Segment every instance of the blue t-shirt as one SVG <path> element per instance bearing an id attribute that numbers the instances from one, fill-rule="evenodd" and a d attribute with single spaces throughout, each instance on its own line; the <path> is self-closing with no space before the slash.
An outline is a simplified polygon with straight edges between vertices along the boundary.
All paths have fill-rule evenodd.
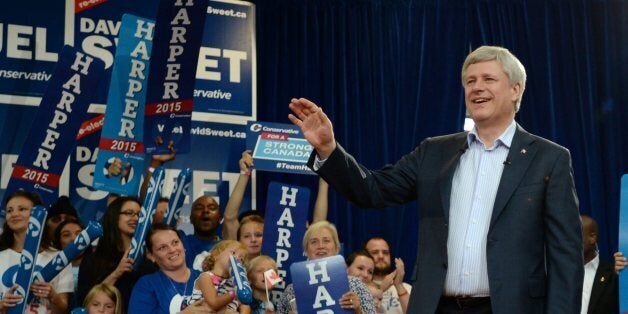
<path id="1" fill-rule="evenodd" d="M 220 241 L 220 237 L 215 240 L 203 240 L 192 234 L 190 235 L 185 234 L 183 231 L 179 230 L 179 235 L 182 241 L 184 247 L 186 251 L 186 262 L 187 266 L 191 269 L 195 269 L 202 272 L 202 261 L 208 253 L 214 246 L 214 245 Z M 196 260 L 198 255 L 198 260 L 195 266 L 195 258 Z"/>
<path id="2" fill-rule="evenodd" d="M 161 271 L 141 277 L 138 281 L 133 289 L 128 309 L 128 313 L 177 313 L 183 310 L 191 303 L 193 303 L 192 296 L 195 281 L 201 273 L 192 269 L 187 282 L 181 283 L 172 280 Z"/>

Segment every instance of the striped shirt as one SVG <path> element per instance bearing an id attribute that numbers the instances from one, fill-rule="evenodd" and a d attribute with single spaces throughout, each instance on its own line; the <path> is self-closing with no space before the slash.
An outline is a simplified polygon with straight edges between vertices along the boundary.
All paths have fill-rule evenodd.
<path id="1" fill-rule="evenodd" d="M 473 296 L 478 297 L 489 296 L 489 289 L 486 254 L 487 235 L 499 183 L 516 128 L 514 120 L 494 143 L 492 147 L 486 148 L 479 137 L 475 128 L 467 134 L 468 148 L 460 159 L 459 165 L 455 171 L 452 183 L 447 249 L 448 253 L 448 266 L 443 294 L 449 296 Z"/>

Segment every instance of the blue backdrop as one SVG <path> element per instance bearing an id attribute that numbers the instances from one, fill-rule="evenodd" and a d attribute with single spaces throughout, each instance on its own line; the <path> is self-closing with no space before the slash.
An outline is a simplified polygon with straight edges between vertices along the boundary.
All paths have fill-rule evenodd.
<path id="1" fill-rule="evenodd" d="M 619 0 L 541 1 L 502 0 L 498 1 L 324 0 L 287 0 L 257 2 L 258 82 L 258 120 L 286 122 L 290 97 L 307 97 L 320 104 L 333 121 L 337 139 L 365 166 L 377 168 L 396 161 L 401 155 L 411 151 L 424 137 L 461 131 L 465 114 L 460 68 L 469 50 L 485 44 L 505 46 L 518 56 L 527 69 L 528 81 L 521 109 L 516 119 L 527 130 L 552 140 L 571 149 L 581 212 L 592 215 L 600 225 L 599 247 L 602 258 L 609 260 L 617 245 L 620 176 L 628 169 L 628 110 L 627 80 L 628 62 L 628 2 Z M 358 210 L 332 191 L 329 220 L 337 224 L 346 253 L 355 250 L 370 236 L 379 235 L 390 240 L 393 256 L 401 256 L 409 267 L 414 261 L 416 252 L 417 204 L 412 204 L 389 210 Z M 260 175 L 263 187 L 268 180 L 279 180 L 276 175 Z M 302 178 L 312 189 L 315 194 L 316 180 Z"/>

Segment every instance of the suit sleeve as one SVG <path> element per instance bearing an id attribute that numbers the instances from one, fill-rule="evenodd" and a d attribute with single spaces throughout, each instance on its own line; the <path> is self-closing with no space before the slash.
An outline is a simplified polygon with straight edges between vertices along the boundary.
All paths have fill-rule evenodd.
<path id="1" fill-rule="evenodd" d="M 395 165 L 388 165 L 378 170 L 372 171 L 361 165 L 339 144 L 317 172 L 323 179 L 355 205 L 361 207 L 383 207 L 399 205 L 416 199 L 417 183 L 417 174 L 423 150 L 427 146 L 426 141 L 414 151 L 404 156 Z M 312 167 L 315 156 L 311 155 L 308 165 Z"/>
<path id="2" fill-rule="evenodd" d="M 581 299 L 584 273 L 583 262 L 581 224 L 579 216 L 578 201 L 575 189 L 571 165 L 571 159 L 569 153 L 565 150 L 558 157 L 550 176 L 545 178 L 548 182 L 546 197 L 544 222 L 545 222 L 547 269 L 548 280 L 547 285 L 548 290 L 546 313 L 580 313 Z"/>

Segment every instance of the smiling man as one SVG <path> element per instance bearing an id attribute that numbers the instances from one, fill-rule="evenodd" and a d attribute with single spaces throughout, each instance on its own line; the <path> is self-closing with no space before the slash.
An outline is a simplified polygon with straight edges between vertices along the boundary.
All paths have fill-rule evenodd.
<path id="1" fill-rule="evenodd" d="M 461 72 L 467 110 L 476 125 L 471 131 L 425 139 L 413 152 L 403 156 L 396 164 L 372 171 L 359 164 L 335 141 L 332 123 L 317 105 L 306 99 L 292 99 L 290 120 L 302 130 L 304 135 L 317 152 L 310 157 L 309 165 L 330 185 L 359 207 L 390 207 L 418 200 L 419 207 L 417 262 L 408 313 L 526 313 L 579 313 L 583 279 L 581 226 L 569 151 L 555 143 L 529 133 L 515 122 L 514 117 L 520 106 L 526 82 L 526 72 L 520 61 L 507 49 L 491 46 L 483 46 L 468 54 Z"/>

